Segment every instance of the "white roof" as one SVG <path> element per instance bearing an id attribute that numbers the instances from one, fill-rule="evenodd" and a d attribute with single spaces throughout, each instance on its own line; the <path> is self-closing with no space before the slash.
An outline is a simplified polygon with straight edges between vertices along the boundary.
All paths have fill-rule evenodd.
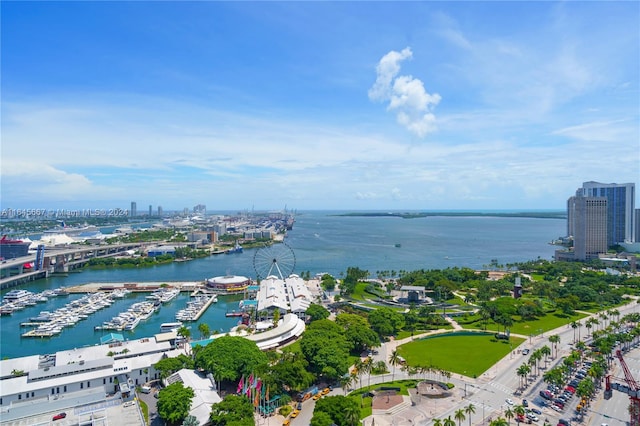
<path id="1" fill-rule="evenodd" d="M 200 424 L 205 424 L 209 421 L 209 417 L 211 410 L 211 405 L 222 401 L 212 381 L 205 376 L 193 370 L 186 369 L 182 369 L 172 376 L 178 376 L 178 380 L 182 382 L 184 386 L 193 389 L 194 395 L 189 414 L 194 416 L 199 420 Z"/>
<path id="2" fill-rule="evenodd" d="M 250 279 L 246 278 L 248 277 L 241 276 L 237 276 L 233 275 L 235 276 L 221 276 L 215 277 L 208 279 L 209 282 L 216 283 L 225 284 L 242 283 Z"/>

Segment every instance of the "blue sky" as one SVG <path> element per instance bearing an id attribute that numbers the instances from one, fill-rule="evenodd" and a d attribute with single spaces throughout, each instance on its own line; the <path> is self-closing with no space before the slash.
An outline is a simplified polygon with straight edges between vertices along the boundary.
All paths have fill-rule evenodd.
<path id="1" fill-rule="evenodd" d="M 564 209 L 566 200 L 585 180 L 640 184 L 640 2 L 23 2 L 1 2 L 2 93 L 1 208 L 99 208 L 160 205 L 167 210 L 206 204 L 209 210 L 278 209 L 410 210 L 457 209 Z"/>

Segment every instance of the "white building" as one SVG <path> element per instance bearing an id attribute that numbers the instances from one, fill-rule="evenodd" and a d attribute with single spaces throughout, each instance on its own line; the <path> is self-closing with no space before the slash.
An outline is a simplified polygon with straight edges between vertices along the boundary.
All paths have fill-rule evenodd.
<path id="1" fill-rule="evenodd" d="M 29 405 L 26 414 L 31 415 L 50 410 L 50 401 L 64 401 L 64 395 L 82 392 L 89 394 L 95 394 L 102 400 L 106 394 L 112 394 L 118 391 L 128 391 L 149 381 L 159 378 L 159 373 L 152 367 L 165 355 L 173 358 L 184 352 L 174 348 L 175 333 L 165 333 L 153 337 L 61 351 L 48 355 L 36 355 L 0 361 L 0 408 L 3 420 L 20 412 L 21 406 Z M 73 404 L 73 399 L 69 397 L 69 403 Z"/>
<path id="2" fill-rule="evenodd" d="M 281 316 L 289 312 L 294 313 L 300 318 L 304 320 L 306 311 L 309 306 L 313 302 L 313 298 L 303 279 L 294 274 L 282 280 L 274 276 L 270 276 L 261 281 L 259 290 L 257 296 L 257 309 L 260 316 L 267 317 L 272 317 L 275 311 L 279 309 Z"/>

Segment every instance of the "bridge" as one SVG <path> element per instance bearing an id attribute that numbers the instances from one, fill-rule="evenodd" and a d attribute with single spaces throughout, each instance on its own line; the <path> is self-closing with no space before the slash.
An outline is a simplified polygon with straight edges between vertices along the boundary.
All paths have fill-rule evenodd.
<path id="1" fill-rule="evenodd" d="M 45 247 L 42 268 L 38 269 L 38 265 L 31 269 L 24 265 L 35 264 L 37 256 L 36 254 L 5 260 L 0 264 L 0 289 L 4 289 L 19 285 L 26 282 L 48 277 L 52 273 L 65 273 L 71 270 L 85 266 L 92 258 L 103 258 L 117 256 L 129 250 L 135 250 L 158 242 L 132 243 L 106 245 L 88 245 L 68 247 Z"/>

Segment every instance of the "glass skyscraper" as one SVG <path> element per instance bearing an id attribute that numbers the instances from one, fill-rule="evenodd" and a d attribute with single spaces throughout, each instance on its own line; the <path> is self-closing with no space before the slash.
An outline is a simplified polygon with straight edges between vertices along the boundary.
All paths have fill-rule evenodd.
<path id="1" fill-rule="evenodd" d="M 608 184 L 590 181 L 591 182 L 584 182 L 582 188 L 578 189 L 576 195 L 584 197 L 602 197 L 607 199 L 607 243 L 610 246 L 623 242 L 633 242 L 635 239 L 634 231 L 635 189 L 635 184 L 631 183 L 620 184 L 612 183 Z"/>

